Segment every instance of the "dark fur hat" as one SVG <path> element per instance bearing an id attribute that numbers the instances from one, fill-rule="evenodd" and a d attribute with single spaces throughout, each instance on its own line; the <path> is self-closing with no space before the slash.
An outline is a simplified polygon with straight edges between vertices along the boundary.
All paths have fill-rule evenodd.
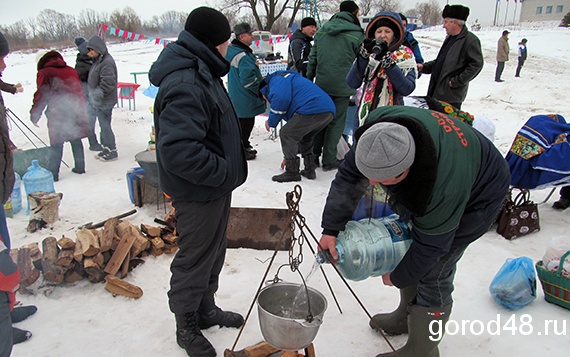
<path id="1" fill-rule="evenodd" d="M 5 56 L 10 52 L 8 43 L 4 35 L 0 32 L 0 57 L 4 57 Z"/>
<path id="2" fill-rule="evenodd" d="M 469 8 L 461 5 L 446 5 L 443 10 L 442 15 L 443 18 L 451 18 L 466 21 L 468 17 L 470 12 Z"/>

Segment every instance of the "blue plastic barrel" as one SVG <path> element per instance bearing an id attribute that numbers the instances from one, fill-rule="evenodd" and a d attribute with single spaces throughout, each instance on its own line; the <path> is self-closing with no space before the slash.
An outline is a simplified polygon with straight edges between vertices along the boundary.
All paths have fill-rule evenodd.
<path id="1" fill-rule="evenodd" d="M 32 193 L 37 192 L 42 192 L 55 193 L 53 174 L 48 170 L 40 166 L 38 160 L 32 160 L 32 164 L 24 175 L 22 179 L 24 183 L 24 187 L 26 192 L 26 196 Z M 29 201 L 28 203 L 27 214 L 29 214 Z"/>

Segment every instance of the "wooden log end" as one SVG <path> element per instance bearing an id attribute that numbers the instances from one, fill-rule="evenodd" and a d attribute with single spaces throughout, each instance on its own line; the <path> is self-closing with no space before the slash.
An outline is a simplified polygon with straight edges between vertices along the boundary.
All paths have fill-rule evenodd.
<path id="1" fill-rule="evenodd" d="M 143 290 L 139 287 L 124 281 L 112 275 L 107 275 L 105 278 L 106 283 L 105 289 L 113 294 L 113 296 L 120 295 L 136 299 L 140 298 L 143 294 Z"/>

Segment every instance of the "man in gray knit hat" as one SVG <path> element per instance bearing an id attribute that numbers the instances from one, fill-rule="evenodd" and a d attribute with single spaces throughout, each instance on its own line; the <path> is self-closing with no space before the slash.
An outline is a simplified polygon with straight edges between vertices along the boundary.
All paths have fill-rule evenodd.
<path id="1" fill-rule="evenodd" d="M 413 244 L 393 271 L 382 276 L 383 284 L 400 288 L 401 301 L 395 312 L 374 315 L 370 324 L 374 328 L 379 327 L 389 334 L 409 333 L 408 342 L 396 353 L 382 354 L 378 356 L 424 357 L 439 356 L 438 347 L 440 340 L 430 334 L 429 327 L 432 322 L 445 324 L 451 314 L 453 283 L 457 263 L 470 243 L 482 236 L 494 223 L 510 183 L 509 167 L 501 154 L 486 137 L 468 125 L 445 114 L 424 109 L 400 106 L 378 108 L 371 112 L 366 124 L 356 132 L 356 144 L 346 155 L 331 186 L 324 210 L 322 220 L 323 234 L 320 241 L 320 249 L 328 249 L 335 260 L 338 256 L 335 246 L 337 233 L 343 230 L 368 186 L 380 184 L 389 196 L 389 206 L 405 221 L 410 221 Z"/>

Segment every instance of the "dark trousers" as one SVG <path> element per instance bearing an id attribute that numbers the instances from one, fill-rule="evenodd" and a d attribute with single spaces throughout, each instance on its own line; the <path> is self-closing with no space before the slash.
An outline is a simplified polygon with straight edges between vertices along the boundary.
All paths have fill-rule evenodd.
<path id="1" fill-rule="evenodd" d="M 9 303 L 7 297 L 7 293 L 0 291 L 0 310 L 0 357 L 10 357 L 12 350 L 13 344 L 12 325 L 12 321 L 10 316 L 9 307 Z"/>
<path id="2" fill-rule="evenodd" d="M 247 118 L 239 118 L 239 121 L 241 129 L 241 137 L 242 145 L 246 148 L 250 147 L 251 145 L 249 139 L 255 123 L 255 117 L 251 117 Z"/>
<path id="3" fill-rule="evenodd" d="M 51 171 L 55 178 L 59 176 L 60 164 L 62 159 L 63 153 L 63 148 L 64 142 L 59 144 L 51 144 L 50 148 L 49 159 L 49 166 L 48 170 Z M 85 161 L 84 150 L 83 145 L 81 139 L 76 139 L 68 142 L 71 144 L 72 152 L 74 160 L 74 166 L 77 170 L 81 171 L 85 171 Z"/>
<path id="4" fill-rule="evenodd" d="M 441 258 L 419 282 L 416 297 L 418 305 L 428 307 L 443 307 L 453 302 L 452 295 L 454 288 L 454 279 L 458 262 L 469 245 L 467 244 L 453 246 L 447 254 Z M 488 231 L 495 221 L 503 202 L 508 186 L 505 186 L 503 194 L 499 194 L 490 202 L 483 207 L 465 213 L 461 219 L 459 226 L 456 232 L 456 237 L 472 237 L 476 239 L 480 237 Z"/>
<path id="5" fill-rule="evenodd" d="M 280 138 L 282 150 L 285 159 L 291 160 L 296 158 L 299 151 L 302 157 L 313 154 L 313 138 L 332 121 L 334 117 L 330 111 L 326 113 L 307 115 L 294 114 L 280 131 Z"/>
<path id="6" fill-rule="evenodd" d="M 519 77 L 520 76 L 520 72 L 524 64 L 525 60 L 523 60 L 520 56 L 518 59 L 518 63 L 516 71 L 515 77 Z"/>
<path id="7" fill-rule="evenodd" d="M 314 153 L 318 156 L 322 155 L 322 161 L 323 165 L 329 165 L 335 163 L 337 159 L 337 146 L 341 136 L 342 136 L 344 130 L 346 119 L 346 115 L 349 103 L 349 97 L 341 97 L 331 96 L 336 108 L 336 114 L 333 120 L 322 130 L 315 136 L 314 143 Z"/>
<path id="8" fill-rule="evenodd" d="M 173 205 L 176 211 L 177 229 L 179 236 L 177 241 L 179 249 L 171 264 L 171 272 L 170 289 L 168 293 L 170 310 L 176 315 L 199 311 L 208 312 L 215 308 L 214 295 L 218 288 L 219 275 L 224 263 L 227 244 L 226 232 L 231 202 L 231 192 L 220 198 L 205 202 L 194 202 L 174 200 Z"/>
<path id="9" fill-rule="evenodd" d="M 497 65 L 496 69 L 495 78 L 496 81 L 501 79 L 502 74 L 504 69 L 505 63 L 506 62 L 498 62 Z"/>
<path id="10" fill-rule="evenodd" d="M 99 121 L 100 129 L 100 137 L 101 145 L 111 150 L 116 150 L 116 146 L 115 137 L 111 125 L 112 113 L 113 107 L 109 108 L 95 108 L 96 117 Z"/>

